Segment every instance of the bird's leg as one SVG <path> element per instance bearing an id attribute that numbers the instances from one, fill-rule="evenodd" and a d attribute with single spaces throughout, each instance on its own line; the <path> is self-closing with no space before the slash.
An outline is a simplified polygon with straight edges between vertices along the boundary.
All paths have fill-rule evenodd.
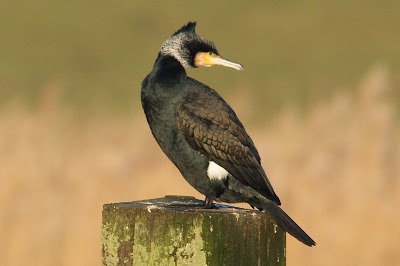
<path id="1" fill-rule="evenodd" d="M 204 201 L 204 208 L 209 209 L 214 209 L 219 207 L 215 206 L 215 204 L 213 204 L 213 202 L 214 198 L 209 198 L 207 195 Z"/>

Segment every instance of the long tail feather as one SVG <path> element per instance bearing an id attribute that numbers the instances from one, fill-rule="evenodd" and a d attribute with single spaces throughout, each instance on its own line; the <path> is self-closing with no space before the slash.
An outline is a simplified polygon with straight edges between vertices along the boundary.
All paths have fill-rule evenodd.
<path id="1" fill-rule="evenodd" d="M 269 214 L 282 229 L 294 237 L 298 240 L 306 245 L 310 246 L 314 246 L 316 244 L 313 239 L 312 239 L 293 221 L 280 207 L 270 200 L 266 199 L 266 201 L 260 203 L 261 207 Z"/>
<path id="2" fill-rule="evenodd" d="M 231 176 L 228 180 L 227 185 L 229 189 L 241 195 L 246 203 L 247 202 L 252 206 L 256 206 L 257 208 L 265 210 L 275 221 L 282 229 L 297 239 L 301 242 L 308 246 L 312 246 L 316 245 L 315 241 L 308 236 L 278 205 L 272 201 L 266 198 L 252 188 L 244 185 Z"/>

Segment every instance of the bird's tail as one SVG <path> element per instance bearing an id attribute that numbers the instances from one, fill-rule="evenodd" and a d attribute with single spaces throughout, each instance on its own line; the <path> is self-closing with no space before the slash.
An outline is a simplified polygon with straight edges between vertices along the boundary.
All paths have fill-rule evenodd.
<path id="1" fill-rule="evenodd" d="M 294 237 L 298 240 L 306 245 L 310 246 L 314 246 L 316 244 L 313 239 L 312 239 L 283 211 L 280 207 L 270 200 L 266 199 L 267 200 L 260 202 L 259 206 L 268 213 L 282 229 Z"/>
<path id="2" fill-rule="evenodd" d="M 244 185 L 239 182 L 234 178 L 229 178 L 228 185 L 229 189 L 239 194 L 244 197 L 248 203 L 255 206 L 260 209 L 265 210 L 275 221 L 282 229 L 294 237 L 301 242 L 308 246 L 314 246 L 316 243 L 276 204 L 263 196 L 250 187 Z"/>

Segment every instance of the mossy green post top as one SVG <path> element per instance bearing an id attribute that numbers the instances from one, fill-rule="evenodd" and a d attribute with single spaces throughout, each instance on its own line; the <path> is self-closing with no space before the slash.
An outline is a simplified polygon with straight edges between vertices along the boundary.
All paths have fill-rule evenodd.
<path id="1" fill-rule="evenodd" d="M 268 214 L 262 212 L 223 205 L 219 205 L 219 209 L 209 209 L 188 207 L 188 205 L 199 204 L 203 202 L 190 197 L 172 196 L 166 196 L 165 198 L 104 205 L 102 227 L 102 265 L 285 265 L 286 258 L 285 241 L 285 233 Z"/>

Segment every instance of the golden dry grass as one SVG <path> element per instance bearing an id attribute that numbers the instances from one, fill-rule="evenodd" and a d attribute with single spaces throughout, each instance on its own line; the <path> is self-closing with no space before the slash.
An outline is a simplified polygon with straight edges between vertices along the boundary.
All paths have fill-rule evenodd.
<path id="1" fill-rule="evenodd" d="M 2 265 L 100 265 L 100 229 L 102 204 L 159 197 L 168 194 L 179 194 L 201 196 L 185 182 L 178 172 L 162 153 L 152 138 L 143 114 L 133 114 L 130 119 L 114 118 L 82 118 L 68 111 L 57 109 L 57 90 L 50 85 L 49 92 L 43 96 L 41 107 L 36 113 L 27 112 L 15 105 L 0 112 L 0 256 Z M 392 103 L 382 95 L 391 87 L 385 70 L 379 67 L 372 70 L 360 83 L 355 98 L 341 93 L 328 102 L 316 103 L 310 111 L 300 117 L 292 110 L 284 111 L 271 122 L 247 127 L 257 146 L 270 179 L 283 203 L 283 208 L 318 242 L 316 247 L 308 248 L 288 236 L 287 251 L 288 265 L 400 265 L 400 255 L 398 248 L 400 244 L 400 133 Z M 237 107 L 239 115 L 252 105 L 248 103 Z"/>

